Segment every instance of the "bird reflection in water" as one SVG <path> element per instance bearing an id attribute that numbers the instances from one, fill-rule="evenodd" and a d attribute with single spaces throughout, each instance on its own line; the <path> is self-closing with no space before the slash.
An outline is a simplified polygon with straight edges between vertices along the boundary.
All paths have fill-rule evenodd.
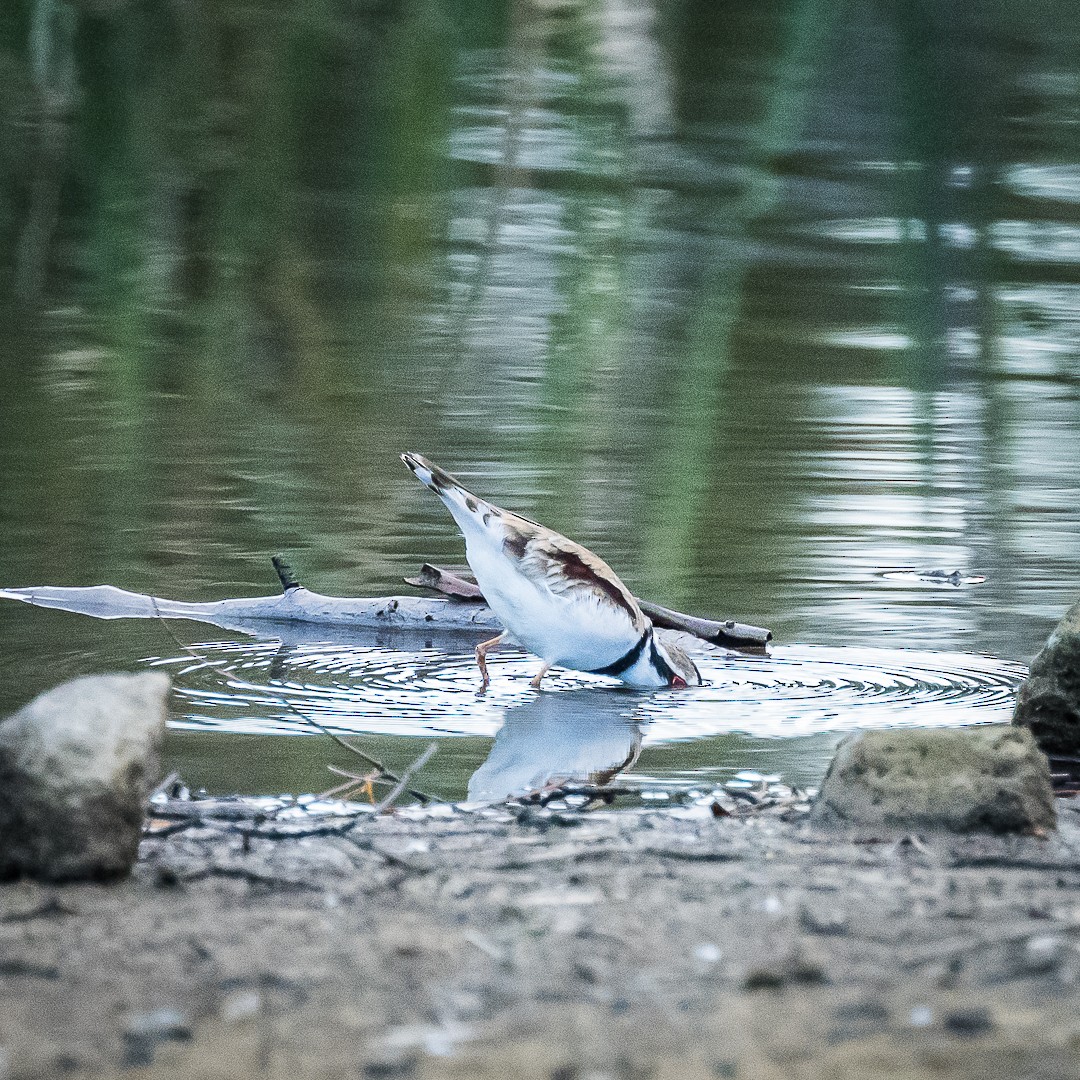
<path id="1" fill-rule="evenodd" d="M 601 688 L 541 693 L 508 710 L 487 758 L 468 781 L 468 802 L 491 803 L 579 783 L 601 787 L 635 764 L 641 752 L 642 735 L 639 723 L 632 717 L 633 702 L 628 695 Z"/>

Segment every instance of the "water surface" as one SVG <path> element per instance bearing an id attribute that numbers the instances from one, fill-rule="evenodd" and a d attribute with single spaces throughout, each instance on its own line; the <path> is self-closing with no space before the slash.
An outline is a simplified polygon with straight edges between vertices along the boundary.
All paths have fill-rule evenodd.
<path id="1" fill-rule="evenodd" d="M 393 594 L 420 562 L 460 563 L 463 547 L 448 514 L 397 462 L 401 449 L 424 451 L 495 501 L 552 525 L 603 554 L 638 594 L 671 606 L 771 626 L 778 642 L 771 660 L 710 660 L 709 686 L 684 696 L 627 694 L 566 673 L 538 698 L 524 687 L 534 662 L 509 653 L 486 700 L 472 695 L 471 645 L 255 641 L 180 628 L 222 667 L 191 670 L 163 630 L 0 604 L 0 707 L 11 708 L 63 676 L 164 663 L 178 681 L 169 754 L 192 784 L 238 791 L 318 790 L 331 749 L 273 703 L 283 696 L 352 733 L 397 767 L 439 738 L 427 785 L 454 797 L 527 771 L 498 761 L 565 758 L 578 770 L 620 751 L 643 787 L 710 782 L 747 767 L 815 783 L 839 734 L 860 726 L 1005 720 L 1023 664 L 1080 592 L 1080 181 L 1074 129 L 1080 102 L 1080 20 L 1068 5 L 1042 5 L 1020 17 L 946 2 L 916 22 L 902 3 L 858 7 L 815 0 L 752 3 L 418 4 L 398 0 L 378 7 L 281 13 L 226 2 L 201 15 L 86 6 L 52 26 L 48 65 L 26 3 L 0 14 L 0 367 L 1 585 L 111 583 L 139 591 L 202 600 L 272 591 L 271 553 L 286 553 L 311 588 L 346 595 Z"/>

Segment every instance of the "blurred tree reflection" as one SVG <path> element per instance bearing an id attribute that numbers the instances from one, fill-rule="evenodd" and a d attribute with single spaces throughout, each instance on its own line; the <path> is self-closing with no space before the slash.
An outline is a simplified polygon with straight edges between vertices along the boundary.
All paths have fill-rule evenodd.
<path id="1" fill-rule="evenodd" d="M 680 604 L 721 548 L 740 553 L 747 582 L 766 580 L 798 558 L 788 520 L 809 466 L 775 467 L 794 424 L 817 416 L 813 394 L 773 394 L 777 384 L 890 382 L 932 396 L 966 378 L 980 379 L 984 448 L 1000 445 L 1008 419 L 995 395 L 1008 319 L 1001 281 L 1075 280 L 1069 233 L 1054 260 L 1041 251 L 1039 226 L 1073 221 L 1077 195 L 1022 199 L 1007 178 L 1015 163 L 1074 162 L 1079 95 L 1076 16 L 1063 0 L 1035 3 L 1019 18 L 1001 3 L 813 0 L 311 0 L 166 0 L 9 0 L 0 7 L 0 298 L 3 313 L 4 440 L 32 439 L 31 421 L 86 440 L 103 465 L 81 484 L 63 477 L 64 446 L 41 447 L 27 468 L 41 487 L 103 519 L 109 557 L 122 561 L 132 521 L 151 532 L 160 485 L 175 495 L 173 526 L 223 480 L 199 447 L 214 446 L 240 477 L 251 474 L 239 427 L 270 456 L 255 534 L 297 535 L 310 508 L 299 457 L 304 446 L 326 463 L 327 556 L 345 573 L 342 537 L 392 519 L 401 511 L 383 474 L 358 476 L 375 437 L 388 455 L 408 434 L 514 476 L 515 491 L 491 493 L 600 540 L 611 522 L 640 522 L 622 541 L 644 591 Z M 935 485 L 934 401 L 921 411 L 927 487 Z M 50 404 L 25 372 L 45 369 L 71 393 Z M 1002 251 L 1003 220 L 1028 248 Z M 180 477 L 154 459 L 184 460 Z"/>

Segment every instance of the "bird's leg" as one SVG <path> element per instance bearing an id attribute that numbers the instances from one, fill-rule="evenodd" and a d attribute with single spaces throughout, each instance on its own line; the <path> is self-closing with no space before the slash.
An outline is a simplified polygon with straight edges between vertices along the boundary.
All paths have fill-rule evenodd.
<path id="1" fill-rule="evenodd" d="M 535 689 L 539 690 L 541 686 L 541 682 L 546 673 L 550 670 L 552 664 L 545 662 L 538 673 L 530 681 L 530 686 Z"/>
<path id="2" fill-rule="evenodd" d="M 495 637 L 480 643 L 476 647 L 475 652 L 476 660 L 482 676 L 482 681 L 479 693 L 483 693 L 487 688 L 490 682 L 486 664 L 486 657 L 488 652 L 502 644 L 507 635 L 506 630 Z"/>

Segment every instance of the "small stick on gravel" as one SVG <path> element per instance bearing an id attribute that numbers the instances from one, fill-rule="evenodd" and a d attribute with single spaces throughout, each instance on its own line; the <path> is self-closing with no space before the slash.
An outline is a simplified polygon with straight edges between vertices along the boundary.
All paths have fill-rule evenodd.
<path id="1" fill-rule="evenodd" d="M 620 787 L 585 784 L 581 785 L 573 784 L 565 784 L 552 789 L 535 792 L 519 797 L 516 801 L 524 805 L 547 807 L 551 802 L 563 800 L 569 797 L 579 796 L 586 800 L 579 808 L 583 810 L 591 807 L 594 803 L 599 802 L 609 805 L 619 796 L 632 795 L 636 789 L 624 786 Z"/>
<path id="2" fill-rule="evenodd" d="M 156 796 L 165 794 L 176 784 L 181 781 L 178 772 L 172 771 L 156 785 L 150 794 L 151 800 Z"/>
<path id="3" fill-rule="evenodd" d="M 349 771 L 332 765 L 326 765 L 328 771 L 346 778 L 345 782 L 319 793 L 317 797 L 321 800 L 326 799 L 346 799 L 355 789 L 367 787 L 376 783 L 391 783 L 387 779 L 373 772 L 361 775 Z"/>

